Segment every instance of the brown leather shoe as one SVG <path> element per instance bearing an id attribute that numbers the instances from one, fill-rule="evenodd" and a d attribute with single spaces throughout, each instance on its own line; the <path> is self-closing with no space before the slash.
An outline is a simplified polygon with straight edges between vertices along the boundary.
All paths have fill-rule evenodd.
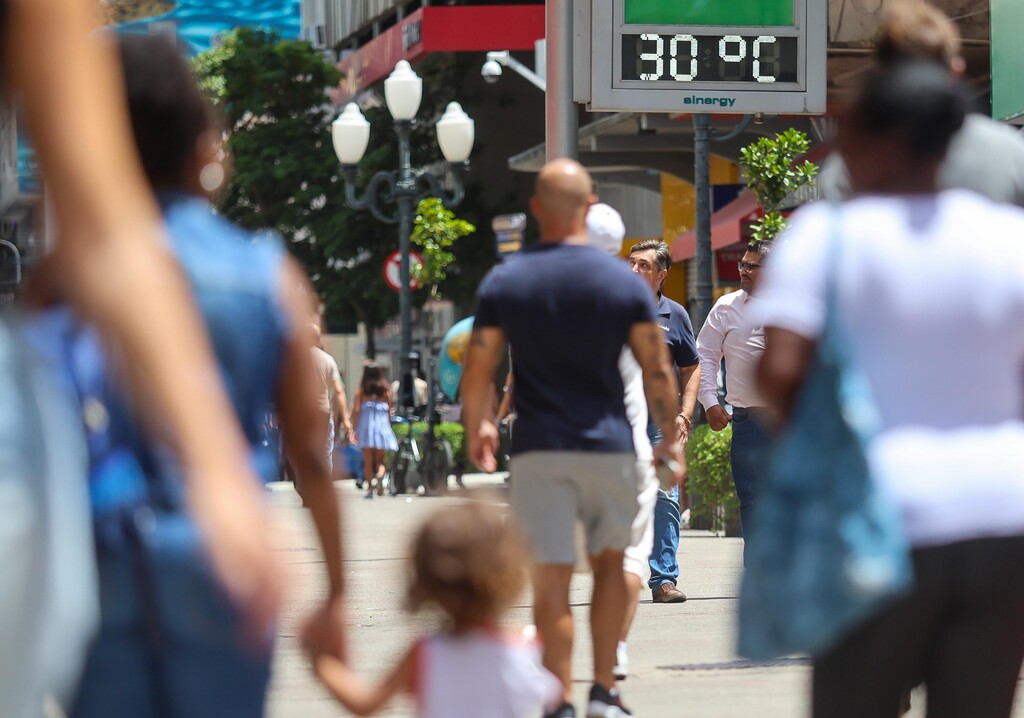
<path id="1" fill-rule="evenodd" d="M 665 583 L 652 591 L 653 603 L 681 603 L 687 601 L 687 596 L 672 583 Z"/>

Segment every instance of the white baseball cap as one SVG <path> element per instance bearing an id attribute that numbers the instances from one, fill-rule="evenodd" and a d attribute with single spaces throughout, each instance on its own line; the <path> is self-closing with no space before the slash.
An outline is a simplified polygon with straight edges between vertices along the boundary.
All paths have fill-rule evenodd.
<path id="1" fill-rule="evenodd" d="M 617 256 L 621 252 L 625 231 L 624 224 L 620 213 L 606 203 L 598 203 L 591 206 L 586 217 L 586 225 L 588 241 L 591 245 L 613 256 Z"/>

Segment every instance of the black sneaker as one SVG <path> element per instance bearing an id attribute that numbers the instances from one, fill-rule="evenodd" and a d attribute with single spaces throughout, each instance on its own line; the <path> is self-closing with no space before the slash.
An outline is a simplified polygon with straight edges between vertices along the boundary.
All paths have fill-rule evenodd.
<path id="1" fill-rule="evenodd" d="M 569 703 L 564 703 L 552 712 L 545 714 L 543 718 L 576 718 L 576 712 L 574 706 Z"/>
<path id="2" fill-rule="evenodd" d="M 633 715 L 622 703 L 618 689 L 614 688 L 610 691 L 595 683 L 590 692 L 587 713 L 587 718 L 623 718 Z"/>

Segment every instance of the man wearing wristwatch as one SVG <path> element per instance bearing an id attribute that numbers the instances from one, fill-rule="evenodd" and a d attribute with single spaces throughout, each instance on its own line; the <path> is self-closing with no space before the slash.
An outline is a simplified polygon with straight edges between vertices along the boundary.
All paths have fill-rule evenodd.
<path id="1" fill-rule="evenodd" d="M 756 316 L 754 296 L 762 265 L 770 249 L 767 243 L 751 244 L 739 262 L 740 290 L 724 295 L 716 302 L 698 336 L 697 347 L 701 368 L 699 397 L 712 430 L 721 431 L 731 422 L 733 426 L 730 461 L 733 479 L 740 505 L 740 517 L 744 534 L 744 550 L 746 554 L 751 518 L 758 490 L 766 479 L 771 440 L 767 425 L 770 420 L 770 410 L 755 381 L 756 367 L 765 349 L 764 330 Z M 724 358 L 726 373 L 726 401 L 733 409 L 731 416 L 720 403 L 717 378 L 720 365 Z"/>
<path id="2" fill-rule="evenodd" d="M 657 322 L 664 333 L 672 361 L 678 372 L 679 397 L 678 414 L 676 418 L 676 436 L 670 438 L 682 446 L 688 438 L 700 380 L 699 364 L 693 330 L 688 314 L 682 306 L 664 296 L 661 291 L 671 263 L 671 255 L 667 244 L 659 240 L 647 240 L 636 244 L 630 250 L 629 263 L 632 270 L 641 276 L 654 292 L 656 301 Z M 648 583 L 654 603 L 679 603 L 686 600 L 685 594 L 677 587 L 679 572 L 677 558 L 680 524 L 679 486 L 670 492 L 659 491 L 654 520 L 654 543 L 650 559 L 651 576 Z M 648 432 L 653 444 L 659 443 L 664 439 L 652 424 Z"/>

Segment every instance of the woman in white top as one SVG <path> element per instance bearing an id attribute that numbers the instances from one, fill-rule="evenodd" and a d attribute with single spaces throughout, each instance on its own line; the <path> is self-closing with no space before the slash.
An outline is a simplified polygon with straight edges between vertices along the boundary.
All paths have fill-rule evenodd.
<path id="1" fill-rule="evenodd" d="M 967 102 L 941 69 L 909 62 L 869 78 L 841 128 L 840 147 L 858 195 L 842 205 L 815 204 L 797 214 L 764 277 L 767 347 L 759 372 L 762 389 L 783 416 L 791 410 L 825 319 L 825 283 L 835 281 L 839 320 L 848 333 L 856 360 L 868 379 L 882 420 L 882 431 L 867 448 L 874 480 L 898 503 L 913 552 L 916 584 L 913 591 L 849 634 L 814 666 L 813 709 L 815 718 L 898 716 L 901 690 L 923 679 L 928 689 L 928 717 L 1002 718 L 1009 715 L 1024 653 L 1024 248 L 1024 213 L 961 190 L 937 192 L 936 175 L 950 139 L 962 122 Z"/>

